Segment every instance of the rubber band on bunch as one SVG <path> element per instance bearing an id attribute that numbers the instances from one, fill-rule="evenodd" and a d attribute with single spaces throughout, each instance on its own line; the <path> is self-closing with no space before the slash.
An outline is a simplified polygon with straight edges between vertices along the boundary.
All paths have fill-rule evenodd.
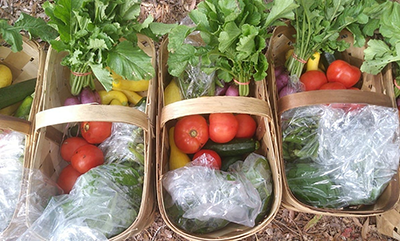
<path id="1" fill-rule="evenodd" d="M 84 73 L 75 72 L 71 71 L 71 73 L 75 76 L 86 76 L 92 74 L 92 72 L 88 72 Z"/>
<path id="2" fill-rule="evenodd" d="M 308 63 L 307 62 L 306 60 L 299 58 L 293 51 L 292 57 L 296 60 L 304 64 Z"/>
<path id="3" fill-rule="evenodd" d="M 233 79 L 236 84 L 241 85 L 249 85 L 250 83 L 250 81 L 246 82 L 240 82 L 235 79 Z"/>

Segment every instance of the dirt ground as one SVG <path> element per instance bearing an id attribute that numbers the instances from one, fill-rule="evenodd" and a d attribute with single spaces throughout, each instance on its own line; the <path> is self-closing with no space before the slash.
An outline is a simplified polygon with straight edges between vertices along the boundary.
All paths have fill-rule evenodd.
<path id="1" fill-rule="evenodd" d="M 246 239 L 249 240 L 395 240 L 391 238 L 381 234 L 377 230 L 375 217 L 363 218 L 346 218 L 325 216 L 294 212 L 281 207 L 275 219 L 260 232 Z M 145 0 L 142 4 L 142 15 L 153 14 L 156 21 L 168 23 L 174 23 L 180 21 L 189 11 L 195 7 L 197 2 L 194 0 Z M 46 18 L 41 7 L 43 0 L 0 0 L 0 18 L 10 19 L 10 23 L 16 20 L 21 12 L 27 13 L 37 17 Z M 157 210 L 156 218 L 152 225 L 138 235 L 129 238 L 129 240 L 186 240 L 173 232 L 165 223 Z"/>

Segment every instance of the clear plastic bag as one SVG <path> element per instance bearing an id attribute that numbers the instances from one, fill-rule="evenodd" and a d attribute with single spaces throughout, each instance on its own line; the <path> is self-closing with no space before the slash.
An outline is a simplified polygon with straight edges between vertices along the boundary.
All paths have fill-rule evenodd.
<path id="1" fill-rule="evenodd" d="M 182 93 L 183 99 L 197 98 L 203 96 L 213 96 L 215 91 L 215 72 L 208 74 L 202 71 L 200 65 L 201 61 L 197 66 L 189 65 L 187 66 L 183 74 L 177 78 L 177 82 L 180 89 L 180 93 Z"/>
<path id="2" fill-rule="evenodd" d="M 0 232 L 6 229 L 10 222 L 14 214 L 16 206 L 18 202 L 18 197 L 20 193 L 23 168 L 23 163 L 25 147 L 25 134 L 13 131 L 4 130 L 0 130 L 0 221 Z"/>
<path id="3" fill-rule="evenodd" d="M 268 202 L 272 192 L 271 174 L 267 160 L 258 154 L 253 153 L 243 162 L 240 161 L 230 167 L 229 172 L 225 172 L 207 167 L 187 165 L 187 166 L 167 172 L 163 177 L 163 185 L 168 194 L 166 208 L 169 216 L 182 228 L 190 232 L 197 233 L 207 233 L 225 227 L 229 222 L 233 222 L 251 227 L 255 225 L 256 219 L 260 213 L 265 214 Z"/>
<path id="4" fill-rule="evenodd" d="M 104 141 L 98 146 L 102 151 L 104 155 L 104 159 L 106 164 L 115 163 L 129 163 L 129 165 L 142 166 L 144 165 L 144 144 L 143 129 L 134 125 L 123 123 L 112 123 L 112 132 L 111 136 Z"/>
<path id="5" fill-rule="evenodd" d="M 96 167 L 81 175 L 69 194 L 60 195 L 52 197 L 42 212 L 39 210 L 37 219 L 18 240 L 32 240 L 32 237 L 40 237 L 49 240 L 105 240 L 120 233 L 129 227 L 133 223 L 136 218 L 140 208 L 142 192 L 142 177 L 134 168 L 119 164 L 110 164 Z M 29 198 L 31 205 L 38 206 L 30 195 Z M 38 201 L 40 202 L 46 199 L 42 197 Z"/>
<path id="6" fill-rule="evenodd" d="M 330 104 L 296 108 L 285 112 L 281 116 L 283 136 L 283 155 L 285 162 L 285 170 L 290 189 L 298 199 L 310 205 L 318 207 L 339 208 L 355 205 L 369 205 L 374 203 L 386 187 L 397 170 L 399 164 L 400 154 L 399 121 L 397 109 L 371 105 L 349 104 Z"/>

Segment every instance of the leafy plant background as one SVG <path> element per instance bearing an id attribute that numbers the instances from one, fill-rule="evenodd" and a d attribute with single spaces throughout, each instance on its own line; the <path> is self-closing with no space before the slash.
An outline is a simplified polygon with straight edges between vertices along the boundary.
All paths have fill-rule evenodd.
<path id="1" fill-rule="evenodd" d="M 244 241 L 269 240 L 390 240 L 396 240 L 379 233 L 377 230 L 375 217 L 363 218 L 343 218 L 301 213 L 290 211 L 282 207 L 275 218 L 264 230 L 249 237 Z M 180 21 L 186 16 L 189 11 L 195 7 L 199 0 L 142 0 L 141 17 L 144 20 L 148 14 L 152 14 L 155 20 L 159 22 L 170 23 L 175 23 Z M 23 12 L 36 17 L 46 18 L 41 6 L 46 0 L 0 0 L 0 18 L 9 19 L 12 24 L 19 16 Z M 155 222 L 149 227 L 136 236 L 131 237 L 126 241 L 143 240 L 185 240 L 168 228 L 157 210 Z M 45 49 L 49 48 L 45 42 L 37 40 Z"/>

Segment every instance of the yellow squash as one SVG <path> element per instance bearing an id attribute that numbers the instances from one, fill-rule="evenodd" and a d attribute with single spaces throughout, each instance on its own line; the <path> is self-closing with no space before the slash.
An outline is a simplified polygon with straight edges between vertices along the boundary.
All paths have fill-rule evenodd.
<path id="1" fill-rule="evenodd" d="M 130 103 L 135 105 L 136 104 L 143 98 L 142 96 L 133 91 L 126 90 L 120 89 L 113 89 L 121 92 L 128 98 L 128 100 Z"/>
<path id="2" fill-rule="evenodd" d="M 101 90 L 97 92 L 99 93 L 101 100 L 101 104 L 107 105 L 110 104 L 113 99 L 117 99 L 122 105 L 127 106 L 128 104 L 128 99 L 125 95 L 125 94 L 119 91 L 113 90 L 112 90 L 108 92 L 104 90 Z"/>
<path id="3" fill-rule="evenodd" d="M 189 163 L 191 161 L 187 154 L 184 153 L 180 150 L 177 147 L 174 140 L 174 128 L 176 127 L 171 127 L 169 130 L 169 143 L 170 147 L 169 166 L 169 170 L 173 170 L 184 166 Z"/>
<path id="4" fill-rule="evenodd" d="M 319 70 L 319 68 L 320 54 L 319 52 L 315 52 L 308 60 L 306 66 L 306 71 L 315 70 Z"/>
<path id="5" fill-rule="evenodd" d="M 179 87 L 177 85 L 175 81 L 176 80 L 171 80 L 171 81 L 167 86 L 164 91 L 164 105 L 167 105 L 174 102 L 182 100 Z"/>

